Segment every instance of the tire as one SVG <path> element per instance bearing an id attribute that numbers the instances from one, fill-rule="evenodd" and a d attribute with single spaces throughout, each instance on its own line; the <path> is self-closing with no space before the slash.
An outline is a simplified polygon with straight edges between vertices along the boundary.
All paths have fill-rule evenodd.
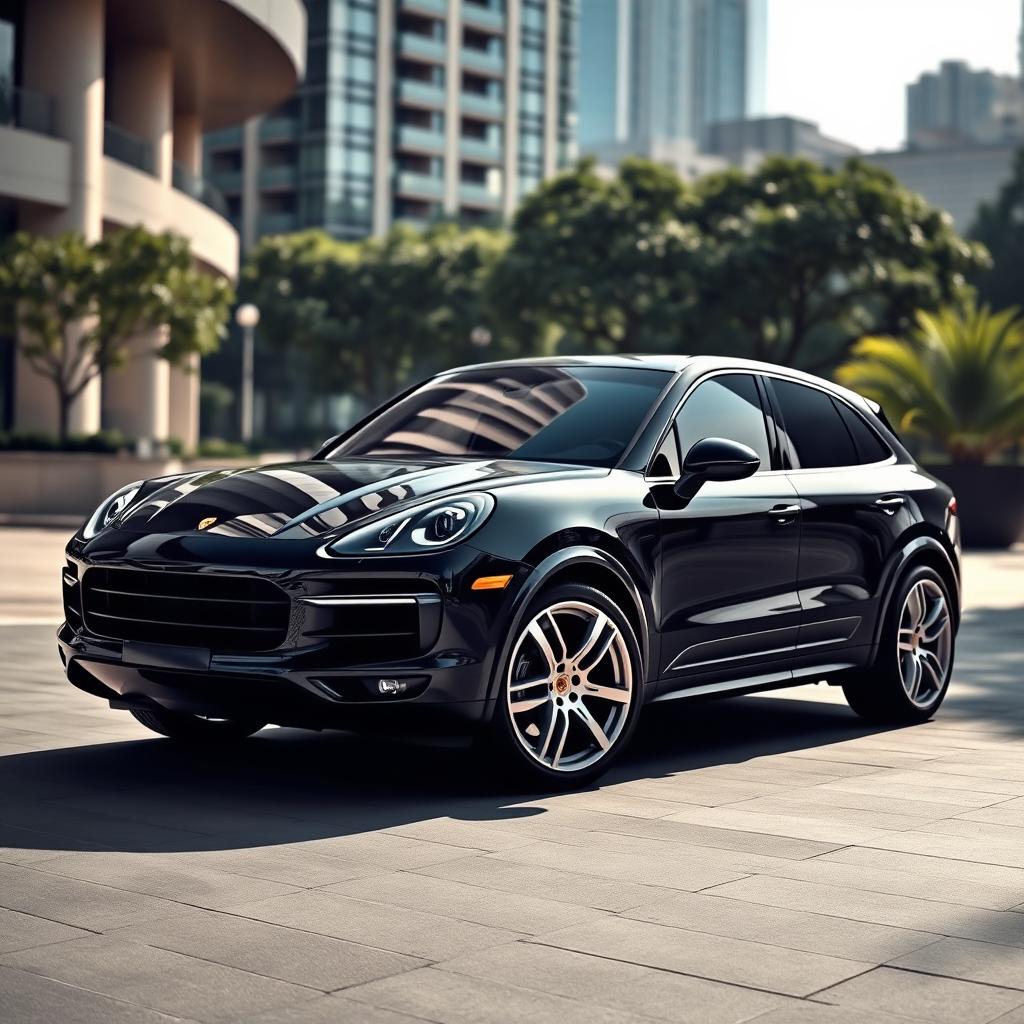
<path id="1" fill-rule="evenodd" d="M 849 706 L 861 717 L 871 722 L 913 725 L 927 720 L 938 710 L 948 690 L 955 650 L 953 606 L 947 586 L 939 574 L 927 566 L 919 565 L 910 569 L 899 582 L 886 612 L 878 649 L 872 666 L 853 675 L 843 682 L 843 690 Z"/>
<path id="2" fill-rule="evenodd" d="M 496 702 L 490 729 L 484 736 L 484 753 L 492 768 L 511 783 L 549 790 L 583 787 L 601 776 L 628 743 L 636 724 L 642 699 L 642 661 L 635 633 L 624 613 L 610 598 L 588 585 L 563 584 L 544 590 L 527 608 L 515 633 L 509 637 L 500 662 Z"/>
<path id="3" fill-rule="evenodd" d="M 141 724 L 155 733 L 178 741 L 196 744 L 241 740 L 259 731 L 267 723 L 243 720 L 207 719 L 190 714 L 159 709 L 131 710 L 130 714 Z"/>

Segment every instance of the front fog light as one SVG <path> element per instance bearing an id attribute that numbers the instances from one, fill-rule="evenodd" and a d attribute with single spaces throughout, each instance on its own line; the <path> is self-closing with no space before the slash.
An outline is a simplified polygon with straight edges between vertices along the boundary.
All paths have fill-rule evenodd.
<path id="1" fill-rule="evenodd" d="M 406 681 L 392 678 L 382 678 L 378 680 L 377 687 L 380 694 L 386 696 L 396 696 L 405 692 L 407 685 Z"/>

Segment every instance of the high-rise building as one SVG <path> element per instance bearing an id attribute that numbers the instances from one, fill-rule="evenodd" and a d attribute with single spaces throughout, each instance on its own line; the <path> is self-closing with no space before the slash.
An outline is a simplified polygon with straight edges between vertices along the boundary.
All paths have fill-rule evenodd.
<path id="1" fill-rule="evenodd" d="M 308 0 L 308 71 L 298 94 L 267 117 L 207 138 L 207 174 L 225 194 L 246 247 L 265 234 L 322 226 L 337 237 L 354 238 L 383 234 L 397 220 L 423 225 L 442 217 L 484 222 L 509 217 L 524 194 L 576 156 L 576 61 L 579 0 Z"/>
<path id="2" fill-rule="evenodd" d="M 1024 89 L 1019 79 L 1009 75 L 999 75 L 987 70 L 973 70 L 963 61 L 943 61 L 937 72 L 926 72 L 907 87 L 906 133 L 908 146 L 913 149 L 926 149 L 975 143 L 996 144 L 1024 139 Z"/>
<path id="3" fill-rule="evenodd" d="M 689 139 L 703 146 L 711 123 L 743 119 L 763 110 L 766 27 L 765 0 L 587 0 L 582 9 L 581 32 L 580 139 L 584 147 L 648 139 Z"/>

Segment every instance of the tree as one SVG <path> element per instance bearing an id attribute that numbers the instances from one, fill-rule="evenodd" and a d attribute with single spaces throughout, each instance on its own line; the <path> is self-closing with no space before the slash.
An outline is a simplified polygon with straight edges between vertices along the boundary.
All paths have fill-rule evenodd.
<path id="1" fill-rule="evenodd" d="M 984 249 L 959 239 L 946 216 L 904 188 L 887 172 L 853 160 L 837 170 L 826 170 L 805 160 L 769 159 L 754 173 L 731 171 L 710 175 L 688 189 L 671 170 L 640 160 L 625 161 L 616 177 L 601 176 L 589 162 L 542 185 L 524 204 L 516 218 L 514 241 L 495 279 L 507 304 L 524 320 L 555 323 L 577 345 L 625 352 L 665 348 L 677 351 L 718 350 L 822 370 L 830 367 L 864 333 L 898 332 L 909 326 L 917 309 L 934 309 L 958 296 L 967 273 L 985 264 Z"/>
<path id="2" fill-rule="evenodd" d="M 1015 156 L 1011 178 L 1004 184 L 994 202 L 982 204 L 969 234 L 971 238 L 985 245 L 992 256 L 992 266 L 976 270 L 971 278 L 978 290 L 979 298 L 996 309 L 1024 304 L 1024 149 L 1020 149 Z"/>
<path id="3" fill-rule="evenodd" d="M 617 176 L 601 175 L 592 161 L 581 161 L 574 170 L 544 183 L 524 201 L 515 218 L 513 242 L 493 278 L 494 296 L 506 319 L 542 332 L 547 324 L 558 325 L 576 345 L 592 350 L 631 352 L 664 346 L 666 337 L 677 340 L 680 322 L 697 300 L 695 277 L 699 272 L 701 238 L 692 223 L 694 197 L 673 171 L 645 160 L 625 160 Z"/>
<path id="4" fill-rule="evenodd" d="M 122 366 L 129 357 L 129 341 L 141 331 L 166 326 L 168 330 L 158 355 L 177 363 L 193 352 L 207 353 L 217 345 L 232 299 L 231 287 L 224 281 L 195 269 L 186 240 L 172 233 L 152 234 L 140 226 L 111 233 L 92 245 L 76 232 L 50 238 L 20 232 L 11 237 L 0 255 L 0 304 L 18 335 L 18 347 L 35 372 L 51 380 L 57 394 L 59 415 L 58 430 L 62 443 L 67 440 L 70 407 L 92 380 L 108 370 Z"/>
<path id="5" fill-rule="evenodd" d="M 261 308 L 261 334 L 279 351 L 299 349 L 320 392 L 348 392 L 371 404 L 390 395 L 416 374 L 423 375 L 480 357 L 470 340 L 474 327 L 488 327 L 494 340 L 489 350 L 495 357 L 527 351 L 531 343 L 528 335 L 503 332 L 490 305 L 488 281 L 508 242 L 503 232 L 478 227 L 464 231 L 451 224 L 441 224 L 421 232 L 400 226 L 381 239 L 340 243 L 320 230 L 263 239 L 242 272 L 241 294 Z"/>
<path id="6" fill-rule="evenodd" d="M 972 299 L 961 308 L 947 307 L 936 313 L 918 313 L 915 327 L 902 338 L 866 337 L 854 346 L 850 360 L 838 369 L 837 376 L 842 383 L 879 402 L 902 430 L 925 437 L 940 446 L 956 462 L 982 462 L 1024 438 L 1024 322 L 1013 308 L 995 314 L 987 307 L 978 307 Z"/>

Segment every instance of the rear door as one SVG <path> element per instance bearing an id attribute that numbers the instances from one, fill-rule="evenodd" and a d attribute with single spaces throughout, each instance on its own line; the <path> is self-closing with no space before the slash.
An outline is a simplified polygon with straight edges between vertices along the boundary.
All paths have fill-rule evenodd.
<path id="1" fill-rule="evenodd" d="M 802 508 L 802 533 L 798 573 L 801 616 L 796 665 L 859 663 L 871 644 L 885 566 L 907 524 L 905 470 L 897 465 L 893 453 L 861 413 L 839 396 L 809 383 L 776 376 L 765 378 L 778 426 L 783 461 Z"/>
<path id="2" fill-rule="evenodd" d="M 662 640 L 662 693 L 764 673 L 787 673 L 799 627 L 800 607 L 796 593 L 800 524 L 795 492 L 785 473 L 778 471 L 774 429 L 768 417 L 762 388 L 752 374 L 729 372 L 706 377 L 688 394 L 651 469 L 662 482 L 653 482 L 652 494 L 660 510 L 661 527 L 659 628 Z M 686 504 L 672 492 L 684 455 L 695 442 L 707 437 L 724 437 L 750 446 L 761 458 L 761 469 L 747 480 L 708 483 Z"/>

